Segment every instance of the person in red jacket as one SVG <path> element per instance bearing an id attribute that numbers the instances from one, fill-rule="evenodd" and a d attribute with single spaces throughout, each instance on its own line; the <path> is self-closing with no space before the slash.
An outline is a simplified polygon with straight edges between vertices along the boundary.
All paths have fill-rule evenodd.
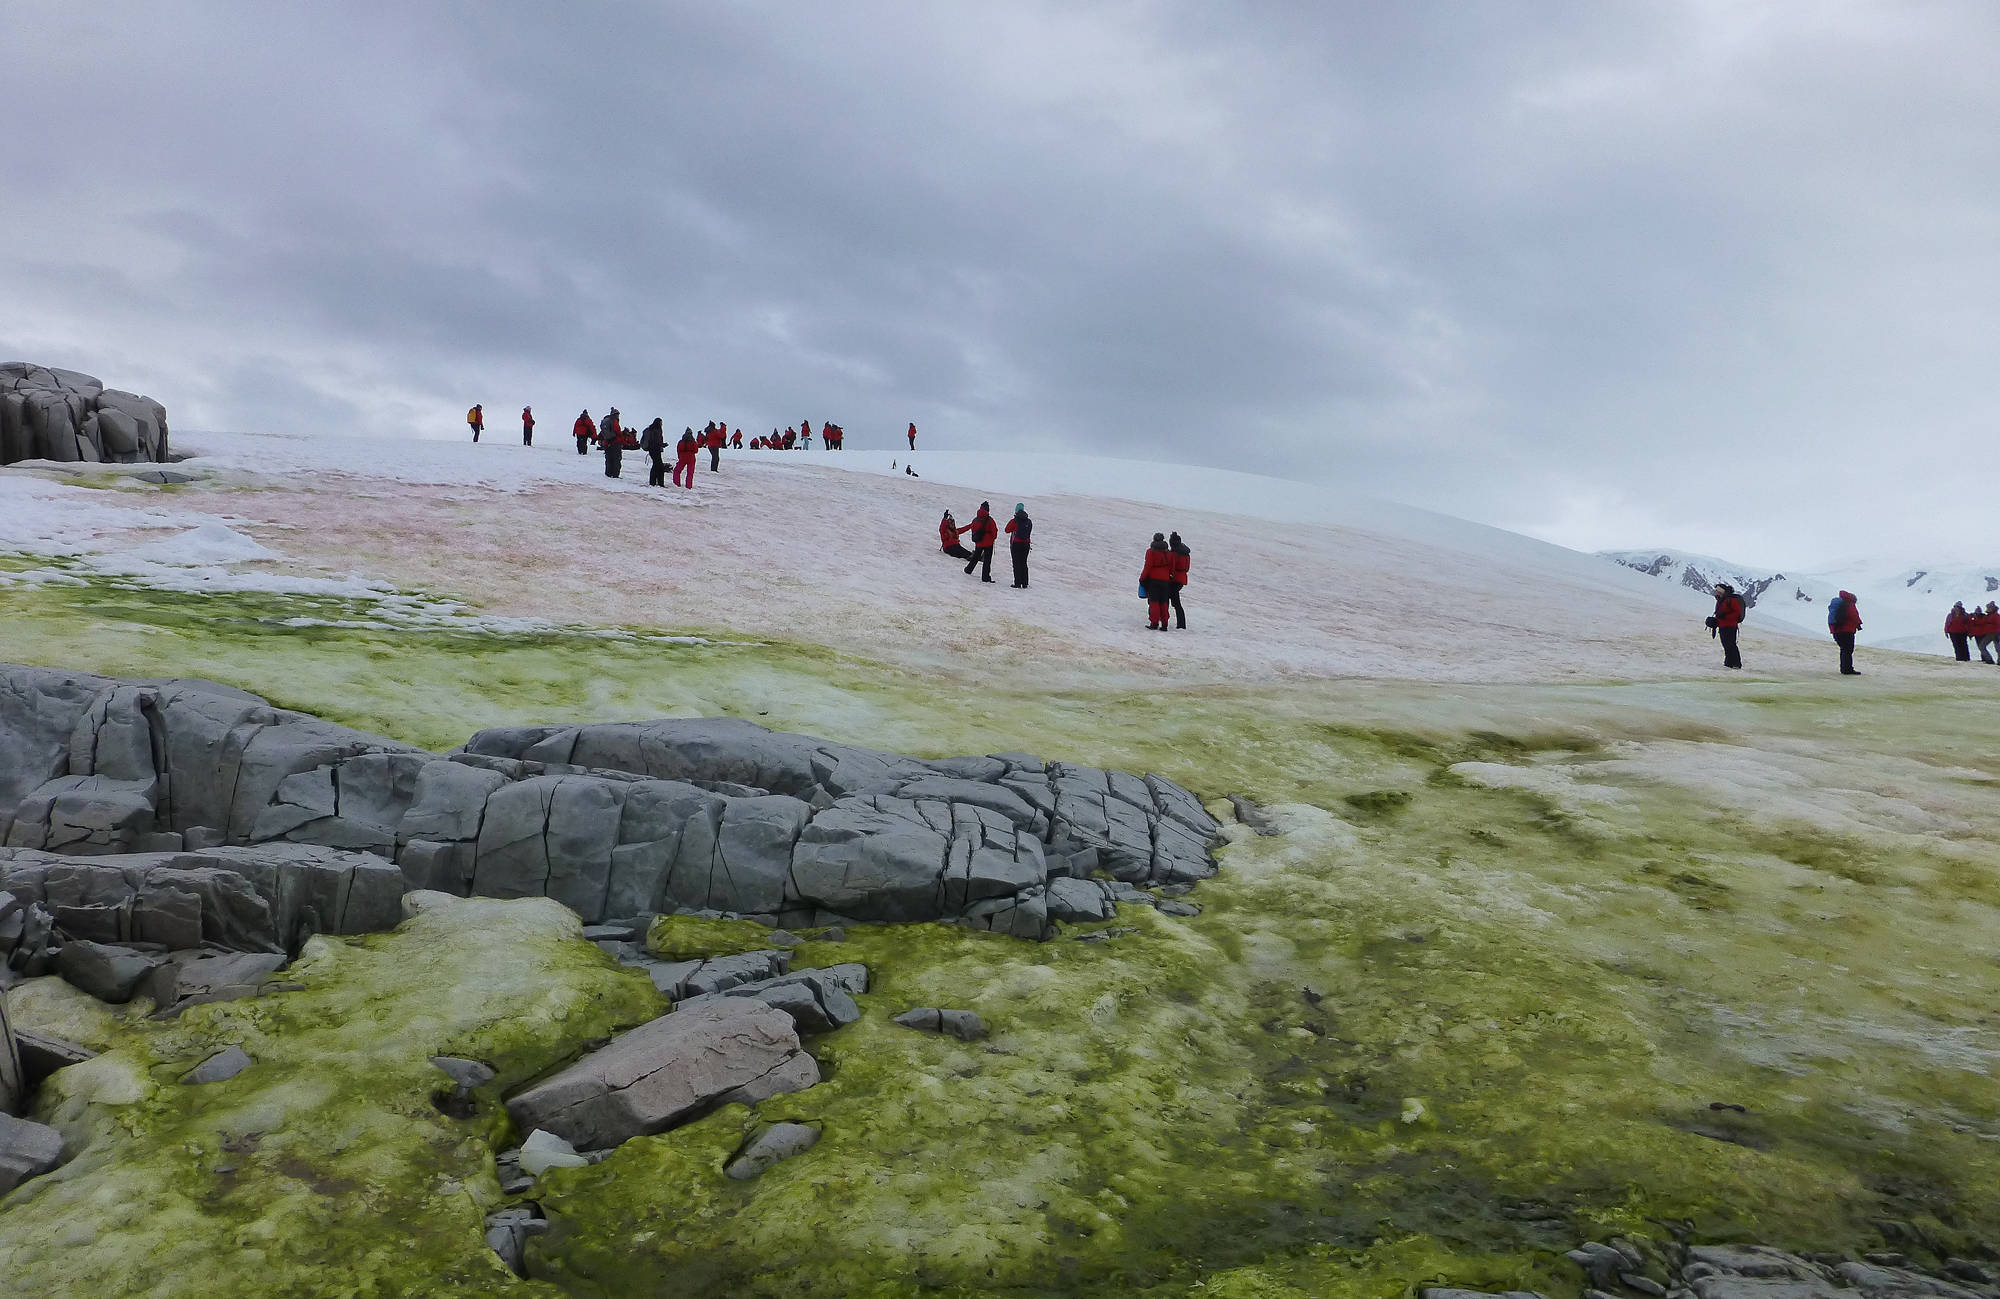
<path id="1" fill-rule="evenodd" d="M 1145 554 L 1139 583 L 1149 605 L 1149 630 L 1168 630 L 1168 622 L 1173 570 L 1173 554 L 1164 535 L 1157 532 Z"/>
<path id="2" fill-rule="evenodd" d="M 1168 538 L 1169 549 L 1173 556 L 1169 603 L 1175 615 L 1177 629 L 1186 629 L 1186 617 L 1180 602 L 1180 593 L 1187 583 L 1191 565 L 1191 552 L 1178 533 L 1174 532 Z"/>
<path id="3" fill-rule="evenodd" d="M 535 421 L 531 406 L 524 406 L 521 416 L 522 420 L 523 446 L 532 446 L 532 440 Z"/>
<path id="4" fill-rule="evenodd" d="M 740 427 L 732 433 L 730 444 L 731 449 L 743 449 L 743 436 Z"/>
<path id="5" fill-rule="evenodd" d="M 1741 669 L 1742 665 L 1737 642 L 1737 630 L 1742 622 L 1746 608 L 1744 598 L 1727 582 L 1719 582 L 1714 586 L 1715 612 L 1706 620 L 1706 624 L 1721 642 L 1724 653 L 1724 667 L 1730 669 Z"/>
<path id="6" fill-rule="evenodd" d="M 596 425 L 586 408 L 580 414 L 573 426 L 573 434 L 576 440 L 578 455 L 587 455 L 589 443 L 595 433 Z"/>
<path id="7" fill-rule="evenodd" d="M 690 427 L 684 429 L 683 436 L 676 445 L 676 462 L 672 475 L 674 485 L 692 489 L 701 441 Z"/>
<path id="8" fill-rule="evenodd" d="M 1968 631 L 1974 636 L 1983 662 L 2000 662 L 2000 629 L 2000 607 L 1990 602 L 1983 610 L 1975 606 L 1968 618 Z"/>
<path id="9" fill-rule="evenodd" d="M 1024 504 L 1017 503 L 1014 513 L 1004 530 L 1010 536 L 1010 552 L 1014 574 L 1013 588 L 1024 589 L 1029 586 L 1029 574 L 1028 561 L 1031 548 L 1032 520 L 1026 513 Z M 914 475 L 914 468 L 906 468 L 906 472 Z"/>
<path id="10" fill-rule="evenodd" d="M 478 442 L 483 431 L 483 406 L 475 403 L 467 412 L 466 420 L 472 433 L 472 442 Z"/>
<path id="11" fill-rule="evenodd" d="M 1854 638 L 1863 625 L 1858 610 L 1858 603 L 1853 593 L 1843 590 L 1829 603 L 1828 618 L 1829 631 L 1840 650 L 1840 672 L 1845 675 L 1860 675 L 1853 666 Z"/>
<path id="12" fill-rule="evenodd" d="M 719 455 L 726 442 L 726 424 L 711 424 L 706 431 L 705 444 L 710 454 L 710 472 L 719 472 Z"/>
<path id="13" fill-rule="evenodd" d="M 951 511 L 945 510 L 939 528 L 942 553 L 956 558 L 971 561 L 973 557 L 972 553 L 959 543 L 961 530 L 956 524 Z"/>
<path id="14" fill-rule="evenodd" d="M 915 425 L 912 421 L 908 427 L 907 434 L 909 449 L 913 451 L 915 447 L 916 438 L 917 434 Z"/>
<path id="15" fill-rule="evenodd" d="M 1970 619 L 1962 601 L 1955 603 L 1947 615 L 1944 624 L 1944 631 L 1952 645 L 1956 661 L 1967 662 L 1970 657 L 1967 639 Z"/>
<path id="16" fill-rule="evenodd" d="M 978 567 L 983 565 L 982 582 L 992 582 L 991 569 L 994 546 L 999 533 L 999 527 L 991 515 L 989 502 L 982 502 L 968 530 L 974 552 L 963 570 L 969 575 Z"/>

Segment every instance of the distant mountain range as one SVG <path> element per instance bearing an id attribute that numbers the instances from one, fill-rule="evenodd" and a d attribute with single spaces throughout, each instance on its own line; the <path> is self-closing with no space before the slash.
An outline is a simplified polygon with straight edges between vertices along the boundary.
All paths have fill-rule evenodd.
<path id="1" fill-rule="evenodd" d="M 1789 628 L 1824 634 L 1826 605 L 1841 589 L 1855 593 L 1864 619 L 1861 644 L 1936 653 L 1949 652 L 1941 625 L 1953 602 L 2000 601 L 2000 565 L 1972 566 L 1957 564 L 1894 568 L 1864 564 L 1811 573 L 1773 572 L 1706 555 L 1662 549 L 1605 551 L 1599 556 L 1651 577 L 1707 593 L 1719 581 L 1727 581 L 1744 595 L 1752 626 L 1765 619 Z"/>

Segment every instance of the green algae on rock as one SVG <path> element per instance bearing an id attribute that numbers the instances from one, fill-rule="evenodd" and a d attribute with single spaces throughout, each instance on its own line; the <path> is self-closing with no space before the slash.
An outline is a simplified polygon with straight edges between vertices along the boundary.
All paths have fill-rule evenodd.
<path id="1" fill-rule="evenodd" d="M 505 1125 L 504 1113 L 489 1105 L 469 1123 L 446 1119 L 431 1102 L 442 1078 L 428 1058 L 446 1053 L 488 1061 L 499 1072 L 498 1087 L 513 1086 L 575 1053 L 585 1041 L 653 1016 L 662 1004 L 646 979 L 619 968 L 581 938 L 577 918 L 543 898 L 504 902 L 416 894 L 421 910 L 394 932 L 357 939 L 314 938 L 287 976 L 299 988 L 253 1000 L 201 1006 L 168 1023 L 127 1019 L 102 1057 L 57 1073 L 43 1087 L 36 1114 L 65 1133 L 70 1162 L 16 1191 L 0 1208 L 0 1269 L 11 1295 L 175 1295 L 546 1294 L 514 1279 L 483 1243 L 483 1214 L 500 1200 L 490 1142 Z M 241 1045 L 257 1063 L 232 1080 L 201 1087 L 178 1086 L 177 1078 L 214 1050 Z"/>

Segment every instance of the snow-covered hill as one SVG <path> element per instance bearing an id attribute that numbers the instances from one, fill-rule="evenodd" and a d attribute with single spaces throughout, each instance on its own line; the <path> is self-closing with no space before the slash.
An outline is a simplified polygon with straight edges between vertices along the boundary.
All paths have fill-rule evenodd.
<path id="1" fill-rule="evenodd" d="M 1815 633 L 1824 632 L 1826 605 L 1842 589 L 1856 594 L 1865 622 L 1858 642 L 1877 647 L 1941 654 L 1950 652 L 1942 633 L 1943 619 L 1953 602 L 2000 601 L 2000 565 L 1981 566 L 1958 564 L 1893 567 L 1887 563 L 1840 566 L 1823 572 L 1776 572 L 1695 553 L 1662 549 L 1599 552 L 1602 557 L 1664 583 L 1706 593 L 1719 581 L 1728 581 L 1745 593 L 1752 610 L 1752 623 L 1769 620 Z"/>

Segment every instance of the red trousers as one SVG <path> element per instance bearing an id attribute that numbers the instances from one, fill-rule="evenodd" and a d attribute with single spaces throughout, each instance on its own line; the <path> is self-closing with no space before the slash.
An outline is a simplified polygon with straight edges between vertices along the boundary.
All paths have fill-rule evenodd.
<path id="1" fill-rule="evenodd" d="M 1167 626 L 1170 614 L 1170 607 L 1168 601 L 1158 600 L 1149 600 L 1149 626 Z"/>
<path id="2" fill-rule="evenodd" d="M 672 478 L 675 485 L 692 489 L 696 470 L 696 459 L 691 456 L 678 456 L 673 471 Z"/>

